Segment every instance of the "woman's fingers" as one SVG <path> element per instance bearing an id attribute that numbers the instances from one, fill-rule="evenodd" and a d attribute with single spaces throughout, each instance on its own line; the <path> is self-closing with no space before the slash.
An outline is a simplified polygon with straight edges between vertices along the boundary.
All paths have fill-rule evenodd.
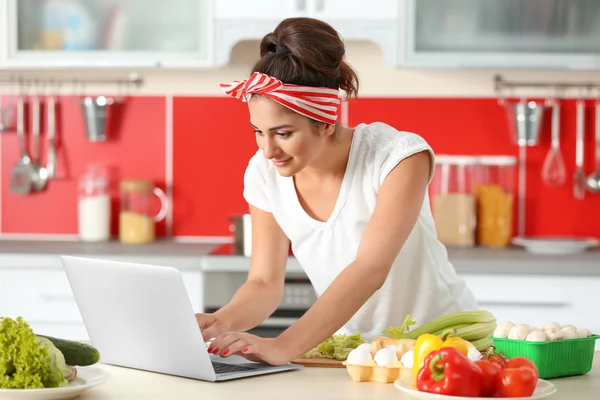
<path id="1" fill-rule="evenodd" d="M 253 344 L 251 339 L 247 337 L 242 337 L 228 345 L 228 347 L 223 350 L 223 356 L 229 356 L 238 353 L 245 354 L 248 352 L 248 348 L 252 347 L 253 348 L 257 345 Z"/>
<path id="2" fill-rule="evenodd" d="M 217 336 L 209 348 L 209 352 L 223 356 L 223 352 L 233 343 L 238 340 L 239 340 L 242 334 L 240 333 L 224 333 Z"/>
<path id="3" fill-rule="evenodd" d="M 244 354 L 250 354 L 259 355 L 260 353 L 260 347 L 258 344 L 254 343 L 255 344 L 249 344 L 245 346 L 241 349 L 241 353 Z"/>

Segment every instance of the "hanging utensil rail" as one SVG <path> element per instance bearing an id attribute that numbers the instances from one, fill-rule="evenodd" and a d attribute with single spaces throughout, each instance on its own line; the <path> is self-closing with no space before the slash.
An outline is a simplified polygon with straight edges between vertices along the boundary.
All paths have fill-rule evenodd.
<path id="1" fill-rule="evenodd" d="M 54 85 L 71 84 L 78 85 L 82 84 L 101 85 L 109 85 L 113 84 L 120 85 L 132 85 L 136 87 L 142 86 L 144 82 L 143 77 L 138 73 L 130 73 L 128 76 L 120 78 L 104 78 L 94 77 L 90 78 L 84 77 L 76 77 L 44 78 L 13 74 L 8 76 L 0 76 L 0 85 L 34 85 L 45 84 Z"/>
<path id="2" fill-rule="evenodd" d="M 600 82 L 544 82 L 516 81 L 507 81 L 502 76 L 497 74 L 494 78 L 494 87 L 497 92 L 503 89 L 508 89 L 521 87 L 534 88 L 552 88 L 561 90 L 568 89 L 586 89 L 590 91 L 595 89 L 600 91 Z"/>

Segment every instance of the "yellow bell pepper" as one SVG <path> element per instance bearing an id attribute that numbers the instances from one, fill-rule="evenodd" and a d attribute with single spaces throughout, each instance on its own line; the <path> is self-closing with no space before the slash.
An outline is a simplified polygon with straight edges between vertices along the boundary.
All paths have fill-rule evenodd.
<path id="1" fill-rule="evenodd" d="M 459 337 L 448 337 L 456 330 L 449 330 L 442 333 L 441 337 L 433 334 L 422 334 L 417 338 L 414 349 L 413 364 L 413 373 L 416 378 L 423 364 L 425 359 L 430 353 L 443 347 L 451 347 L 455 348 L 465 355 L 468 355 L 468 346 L 465 340 Z"/>

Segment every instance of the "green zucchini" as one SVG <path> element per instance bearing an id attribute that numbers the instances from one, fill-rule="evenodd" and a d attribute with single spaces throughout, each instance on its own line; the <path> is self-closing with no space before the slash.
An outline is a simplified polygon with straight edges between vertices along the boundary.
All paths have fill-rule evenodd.
<path id="1" fill-rule="evenodd" d="M 91 345 L 81 342 L 41 335 L 36 335 L 42 337 L 43 337 L 51 341 L 58 350 L 64 355 L 66 364 L 70 366 L 87 366 L 92 365 L 98 362 L 100 358 L 99 351 Z"/>

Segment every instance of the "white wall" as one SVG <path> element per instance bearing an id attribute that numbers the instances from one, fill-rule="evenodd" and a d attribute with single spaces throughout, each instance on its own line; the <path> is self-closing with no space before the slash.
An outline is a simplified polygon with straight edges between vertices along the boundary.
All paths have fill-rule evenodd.
<path id="1" fill-rule="evenodd" d="M 378 46 L 368 42 L 349 42 L 347 46 L 347 56 L 349 61 L 359 73 L 361 94 L 367 96 L 379 95 L 384 96 L 494 96 L 493 75 L 500 72 L 506 79 L 515 80 L 571 81 L 576 82 L 593 80 L 600 83 L 600 71 L 592 72 L 568 71 L 516 71 L 488 70 L 404 70 L 392 68 L 386 65 Z M 212 70 L 141 70 L 146 83 L 138 93 L 151 94 L 222 94 L 218 83 L 238 79 L 245 79 L 248 75 L 249 69 L 258 56 L 258 41 L 239 43 L 233 50 L 231 62 L 224 68 Z M 82 76 L 88 75 L 101 76 L 123 75 L 129 71 L 74 71 L 35 72 L 36 76 L 71 76 L 75 74 Z M 99 88 L 88 87 L 85 92 L 98 90 L 110 93 L 116 89 L 111 86 Z M 542 91 L 517 92 L 518 95 L 551 94 Z M 73 93 L 72 88 L 65 88 L 65 93 Z M 575 91 L 568 95 L 578 95 Z"/>

